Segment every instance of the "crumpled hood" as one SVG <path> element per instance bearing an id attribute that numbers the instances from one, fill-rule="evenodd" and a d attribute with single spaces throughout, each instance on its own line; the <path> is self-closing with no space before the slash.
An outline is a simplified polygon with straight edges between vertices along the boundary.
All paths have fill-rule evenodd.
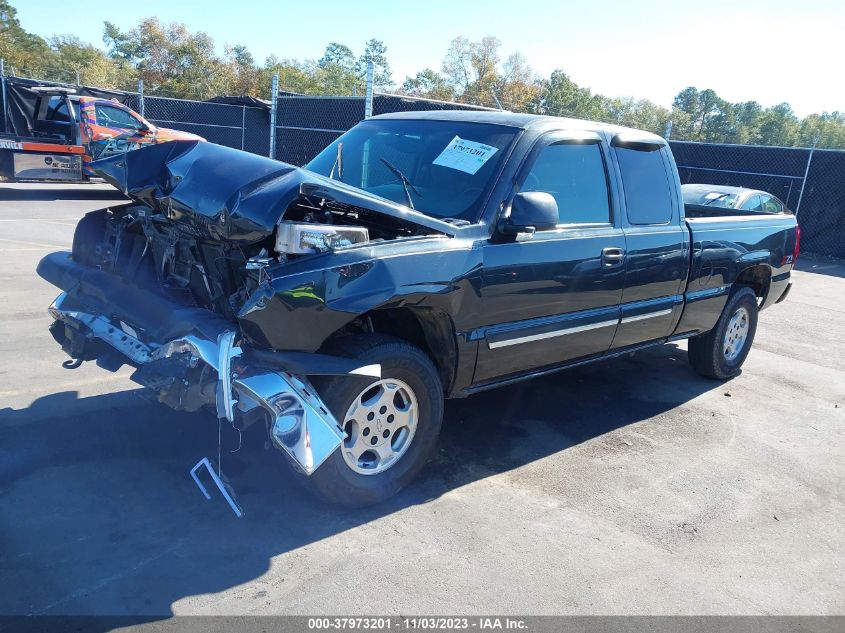
<path id="1" fill-rule="evenodd" d="M 131 198 L 176 222 L 191 228 L 196 234 L 219 240 L 253 243 L 269 237 L 289 205 L 301 195 L 325 198 L 392 217 L 410 226 L 421 227 L 447 235 L 454 235 L 454 226 L 385 199 L 295 166 L 212 143 L 176 141 L 154 145 L 123 154 L 111 156 L 91 163 L 93 171 Z"/>

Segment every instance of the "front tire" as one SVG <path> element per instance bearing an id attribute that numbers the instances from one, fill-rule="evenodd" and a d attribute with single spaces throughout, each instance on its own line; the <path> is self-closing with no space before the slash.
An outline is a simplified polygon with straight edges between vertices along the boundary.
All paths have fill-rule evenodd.
<path id="1" fill-rule="evenodd" d="M 723 380 L 737 376 L 751 348 L 755 336 L 758 319 L 758 307 L 756 294 L 751 288 L 743 287 L 730 296 L 717 323 L 712 330 L 702 335 L 689 339 L 688 348 L 688 358 L 695 371 L 706 377 Z"/>
<path id="2" fill-rule="evenodd" d="M 443 390 L 438 373 L 431 361 L 421 350 L 399 339 L 381 335 L 342 338 L 331 353 L 358 359 L 362 365 L 381 364 L 382 379 L 342 376 L 315 383 L 318 392 L 348 436 L 341 446 L 307 479 L 306 484 L 332 504 L 347 507 L 363 507 L 380 502 L 396 494 L 417 475 L 434 450 L 441 426 L 443 414 Z"/>

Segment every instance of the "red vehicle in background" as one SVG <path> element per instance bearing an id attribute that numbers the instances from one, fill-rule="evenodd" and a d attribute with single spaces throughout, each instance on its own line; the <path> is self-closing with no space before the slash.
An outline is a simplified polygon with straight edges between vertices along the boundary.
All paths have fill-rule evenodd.
<path id="1" fill-rule="evenodd" d="M 94 175 L 89 163 L 100 158 L 130 151 L 146 145 L 178 140 L 196 141 L 205 139 L 195 134 L 155 126 L 135 111 L 114 99 L 75 95 L 73 89 L 53 87 L 31 87 L 36 96 L 32 99 L 30 116 L 22 117 L 26 124 L 11 125 L 12 128 L 26 126 L 26 130 L 14 130 L 10 133 L 0 133 L 0 181 L 25 181 L 86 182 Z"/>

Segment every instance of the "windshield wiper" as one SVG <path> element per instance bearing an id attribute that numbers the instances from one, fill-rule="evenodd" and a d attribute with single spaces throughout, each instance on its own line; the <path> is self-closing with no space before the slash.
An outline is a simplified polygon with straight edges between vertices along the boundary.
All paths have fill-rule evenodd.
<path id="1" fill-rule="evenodd" d="M 412 210 L 414 207 L 410 193 L 411 189 L 418 197 L 422 197 L 422 195 L 402 172 L 396 167 L 383 157 L 379 157 L 379 159 L 398 178 L 403 185 L 406 198 L 407 204 Z"/>
<path id="2" fill-rule="evenodd" d="M 705 202 L 704 202 L 702 206 L 708 206 L 719 200 L 721 200 L 730 195 L 729 193 L 723 193 Z"/>
<path id="3" fill-rule="evenodd" d="M 334 178 L 335 169 L 339 170 L 338 171 L 338 180 L 343 182 L 343 161 L 342 152 L 343 142 L 337 144 L 337 152 L 335 161 L 331 169 L 329 176 L 330 180 Z"/>

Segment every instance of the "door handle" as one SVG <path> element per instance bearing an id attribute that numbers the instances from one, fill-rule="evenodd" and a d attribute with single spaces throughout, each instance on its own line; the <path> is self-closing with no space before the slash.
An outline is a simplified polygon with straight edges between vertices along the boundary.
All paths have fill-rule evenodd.
<path id="1" fill-rule="evenodd" d="M 605 267 L 611 267 L 619 265 L 624 261 L 625 253 L 624 249 L 616 247 L 603 248 L 601 256 L 602 264 Z"/>

